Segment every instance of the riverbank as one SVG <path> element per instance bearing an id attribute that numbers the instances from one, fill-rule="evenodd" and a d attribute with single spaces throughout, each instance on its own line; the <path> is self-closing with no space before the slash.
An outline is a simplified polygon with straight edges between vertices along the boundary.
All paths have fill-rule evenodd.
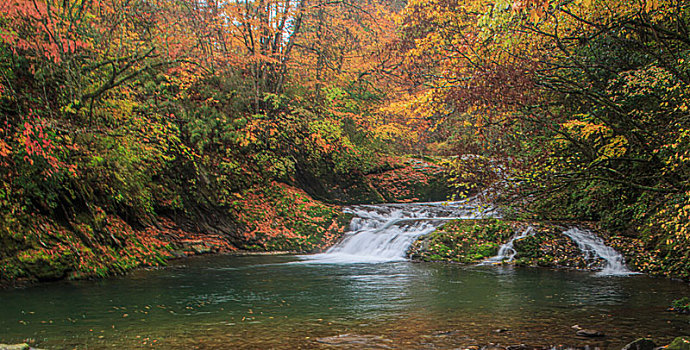
<path id="1" fill-rule="evenodd" d="M 39 282 L 69 279 L 101 278 L 125 273 L 135 268 L 165 265 L 168 260 L 203 254 L 238 252 L 287 251 L 307 252 L 322 249 L 334 243 L 344 231 L 350 219 L 339 206 L 326 204 L 312 199 L 308 194 L 286 184 L 274 183 L 269 187 L 245 192 L 244 197 L 227 210 L 227 217 L 222 220 L 207 219 L 201 222 L 192 222 L 182 217 L 159 216 L 147 227 L 137 227 L 128 223 L 120 217 L 103 213 L 97 228 L 84 223 L 77 225 L 62 225 L 46 216 L 35 215 L 21 222 L 17 221 L 12 229 L 5 229 L 5 239 L 13 244 L 4 246 L 0 279 L 4 285 L 24 285 Z M 97 239 L 103 235 L 109 240 Z M 94 234 L 97 229 L 100 235 Z"/>
<path id="2" fill-rule="evenodd" d="M 89 207 L 89 211 L 68 218 L 37 212 L 0 212 L 0 287 L 20 286 L 47 281 L 102 278 L 122 274 L 137 268 L 165 265 L 167 261 L 193 255 L 238 252 L 278 252 L 289 251 L 299 253 L 319 252 L 335 243 L 345 231 L 352 216 L 342 212 L 342 205 L 357 198 L 368 203 L 442 200 L 450 194 L 442 167 L 429 159 L 403 158 L 389 158 L 376 172 L 360 176 L 362 181 L 357 187 L 348 187 L 348 181 L 332 179 L 333 183 L 322 183 L 310 193 L 296 186 L 275 181 L 247 188 L 238 192 L 224 195 L 231 197 L 222 203 L 198 202 L 183 209 L 172 210 L 164 206 L 143 220 L 116 214 L 103 207 Z M 214 197 L 204 191 L 199 192 L 207 196 Z"/>

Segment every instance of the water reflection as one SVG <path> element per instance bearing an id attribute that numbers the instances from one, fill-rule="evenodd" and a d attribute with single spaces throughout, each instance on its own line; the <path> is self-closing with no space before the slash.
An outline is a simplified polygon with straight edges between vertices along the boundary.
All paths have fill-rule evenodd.
<path id="1" fill-rule="evenodd" d="M 639 276 L 627 278 L 595 277 L 590 273 L 499 267 L 467 267 L 450 264 L 418 264 L 406 262 L 344 265 L 294 264 L 297 258 L 286 256 L 241 257 L 223 256 L 186 260 L 185 266 L 138 272 L 128 277 L 97 282 L 58 283 L 24 290 L 0 291 L 3 311 L 0 315 L 0 342 L 17 342 L 31 337 L 47 348 L 71 348 L 140 347 L 146 337 L 147 346 L 154 340 L 165 348 L 186 348 L 203 338 L 206 348 L 249 347 L 316 347 L 313 338 L 341 333 L 352 333 L 384 335 L 401 348 L 419 348 L 428 343 L 441 348 L 493 341 L 505 344 L 542 342 L 593 345 L 590 341 L 574 338 L 571 326 L 576 324 L 603 330 L 608 334 L 606 341 L 611 347 L 649 333 L 661 341 L 690 331 L 688 316 L 664 312 L 671 300 L 690 294 L 687 284 Z M 510 333 L 495 333 L 495 329 L 510 329 Z"/>

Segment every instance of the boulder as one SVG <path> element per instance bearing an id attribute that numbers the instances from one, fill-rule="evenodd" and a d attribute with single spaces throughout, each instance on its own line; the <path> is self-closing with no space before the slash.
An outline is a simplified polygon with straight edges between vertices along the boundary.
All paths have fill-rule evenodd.
<path id="1" fill-rule="evenodd" d="M 656 344 L 651 340 L 646 338 L 640 338 L 623 347 L 622 350 L 653 350 L 656 348 Z"/>

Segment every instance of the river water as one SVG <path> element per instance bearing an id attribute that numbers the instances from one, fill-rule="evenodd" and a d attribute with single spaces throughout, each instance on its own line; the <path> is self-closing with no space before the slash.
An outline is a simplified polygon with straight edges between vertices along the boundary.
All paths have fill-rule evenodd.
<path id="1" fill-rule="evenodd" d="M 332 249 L 333 256 L 206 256 L 177 261 L 162 269 L 136 271 L 128 276 L 100 281 L 59 282 L 25 289 L 0 291 L 0 342 L 11 343 L 28 340 L 45 349 L 129 349 L 148 348 L 171 349 L 197 349 L 392 348 L 396 349 L 461 348 L 488 344 L 581 347 L 586 346 L 617 350 L 636 338 L 648 336 L 663 344 L 677 336 L 690 334 L 690 316 L 665 311 L 671 301 L 690 294 L 690 287 L 685 283 L 639 275 L 613 276 L 587 272 L 493 266 L 466 266 L 438 263 L 412 263 L 393 253 L 387 259 L 373 259 L 376 249 L 362 253 L 364 262 L 357 262 L 358 253 L 345 251 L 342 246 Z M 379 224 L 354 220 L 353 233 L 387 232 L 391 237 L 379 246 L 401 241 L 392 236 L 413 237 L 417 229 L 429 230 L 419 222 L 437 222 L 420 214 L 417 220 L 407 220 L 404 213 L 394 221 L 379 217 Z M 604 338 L 589 339 L 576 336 L 575 325 L 604 332 Z M 475 217 L 467 213 L 437 207 L 445 213 L 441 217 Z M 385 209 L 399 216 L 398 210 L 419 213 L 429 208 L 392 207 Z M 372 214 L 379 210 L 359 208 Z"/>

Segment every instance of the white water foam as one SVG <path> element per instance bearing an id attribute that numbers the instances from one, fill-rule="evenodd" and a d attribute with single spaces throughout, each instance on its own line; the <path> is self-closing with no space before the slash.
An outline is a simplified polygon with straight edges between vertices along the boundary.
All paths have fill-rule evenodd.
<path id="1" fill-rule="evenodd" d="M 323 253 L 300 256 L 304 263 L 345 264 L 356 263 L 377 263 L 401 261 L 406 260 L 406 251 L 417 238 L 432 232 L 446 221 L 456 219 L 476 219 L 501 217 L 491 206 L 482 205 L 480 200 L 475 197 L 464 201 L 454 202 L 440 202 L 397 204 L 363 205 L 349 207 L 344 210 L 354 215 L 349 230 L 341 241 Z M 576 228 L 572 228 L 562 232 L 575 242 L 588 260 L 598 257 L 606 260 L 606 266 L 597 274 L 602 275 L 628 275 L 635 274 L 626 268 L 623 257 L 611 247 L 606 246 L 602 239 L 589 231 Z M 513 261 L 517 253 L 513 242 L 535 234 L 534 227 L 528 227 L 500 247 L 497 255 L 484 261 L 479 265 L 490 265 L 506 261 Z"/>
<path id="2" fill-rule="evenodd" d="M 353 263 L 375 263 L 390 262 L 406 260 L 406 252 L 409 247 L 418 237 L 432 232 L 446 221 L 456 219 L 474 219 L 497 216 L 496 212 L 492 208 L 481 206 L 476 198 L 458 202 L 439 202 L 400 204 L 362 205 L 346 208 L 346 212 L 354 215 L 350 225 L 350 231 L 346 233 L 343 240 L 323 253 L 319 254 L 300 256 L 305 262 L 342 264 Z"/>
<path id="3" fill-rule="evenodd" d="M 603 269 L 597 272 L 597 275 L 605 276 L 626 275 L 637 274 L 628 269 L 625 264 L 623 256 L 612 248 L 606 245 L 603 239 L 599 237 L 590 231 L 577 228 L 570 228 L 562 233 L 575 242 L 583 253 L 586 261 L 599 257 L 607 262 Z"/>
<path id="4" fill-rule="evenodd" d="M 478 264 L 481 265 L 493 265 L 499 263 L 505 262 L 509 262 L 513 261 L 515 256 L 517 252 L 514 248 L 514 242 L 529 236 L 533 236 L 536 232 L 532 226 L 529 226 L 519 234 L 515 235 L 507 242 L 500 247 L 496 256 L 490 258 Z"/>

